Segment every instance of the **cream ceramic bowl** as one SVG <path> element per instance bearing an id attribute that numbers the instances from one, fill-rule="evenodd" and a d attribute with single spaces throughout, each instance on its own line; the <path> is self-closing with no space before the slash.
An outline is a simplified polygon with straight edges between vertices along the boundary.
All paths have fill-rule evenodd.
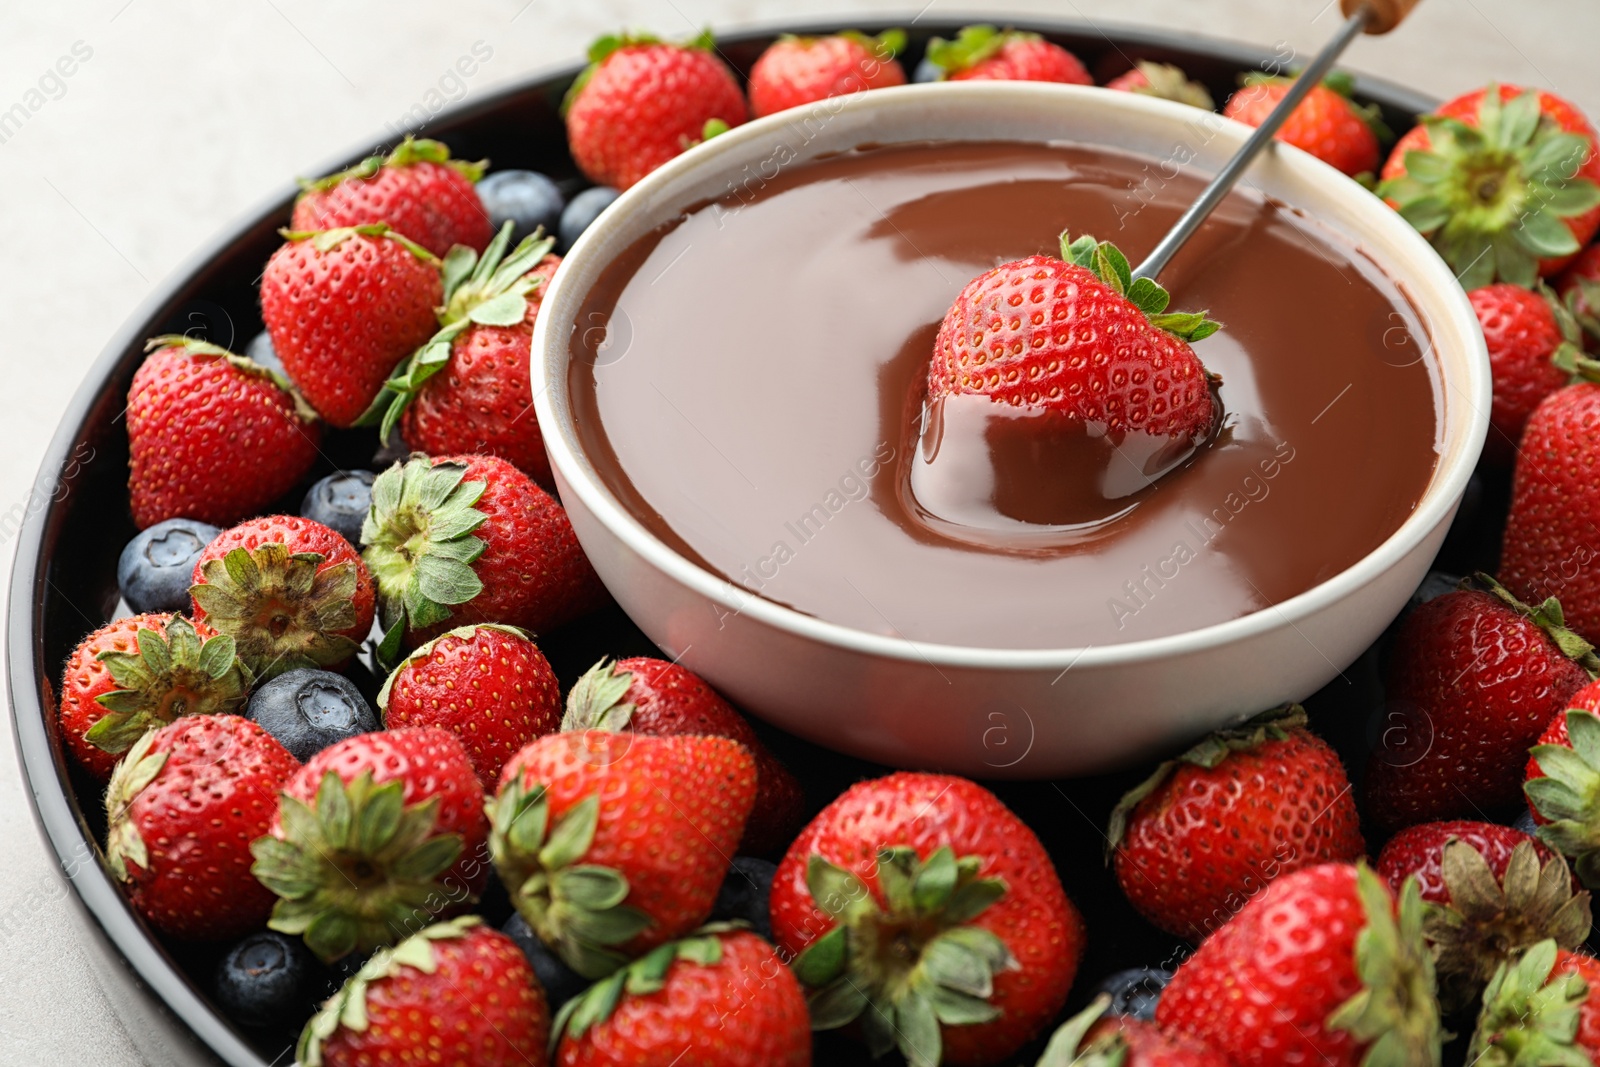
<path id="1" fill-rule="evenodd" d="M 923 643 L 849 629 L 764 600 L 692 564 L 645 529 L 604 485 L 578 443 L 568 399 L 568 342 L 584 297 L 613 256 L 687 207 L 724 195 L 747 177 L 867 143 L 943 140 L 1063 141 L 1112 147 L 1214 173 L 1249 135 L 1248 127 L 1176 103 L 1094 88 L 1014 82 L 966 82 L 876 90 L 751 122 L 686 153 L 627 191 L 576 243 L 545 295 L 532 346 L 536 407 L 562 498 L 586 553 L 618 602 L 651 639 L 742 707 L 792 733 L 844 752 L 900 767 L 937 769 L 983 777 L 1056 777 L 1098 772 L 1167 749 L 1214 727 L 1315 692 L 1356 659 L 1399 612 L 1437 554 L 1483 444 L 1490 405 L 1490 368 L 1475 316 L 1451 272 L 1422 238 L 1367 190 L 1307 154 L 1277 144 L 1246 173 L 1249 185 L 1342 233 L 1404 287 L 1427 330 L 1440 379 L 1441 449 L 1432 480 L 1415 511 L 1384 543 L 1349 569 L 1274 607 L 1176 636 L 1100 647 L 1009 650 Z"/>

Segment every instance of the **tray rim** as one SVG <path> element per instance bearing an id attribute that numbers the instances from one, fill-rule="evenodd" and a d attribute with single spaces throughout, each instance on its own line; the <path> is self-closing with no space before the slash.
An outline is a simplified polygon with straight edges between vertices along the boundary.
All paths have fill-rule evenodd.
<path id="1" fill-rule="evenodd" d="M 46 690 L 53 690 L 53 667 L 45 661 L 42 625 L 54 539 L 69 516 L 63 504 L 73 485 L 60 477 L 85 439 L 99 407 L 121 400 L 110 388 L 125 367 L 140 359 L 143 342 L 192 289 L 203 288 L 209 270 L 234 244 L 284 222 L 299 186 L 287 181 L 205 240 L 155 285 L 100 351 L 63 410 L 27 497 L 30 503 L 43 497 L 50 503 L 27 514 L 17 535 L 8 589 L 5 655 L 6 689 L 19 767 L 34 819 L 58 869 L 93 922 L 80 931 L 104 939 L 154 997 L 153 1008 L 168 1015 L 213 1058 L 237 1067 L 272 1067 L 211 1006 L 161 944 L 152 938 L 103 866 L 103 850 L 83 818 L 62 754 L 48 735 Z M 1262 46 L 1204 35 L 1110 22 L 968 13 L 940 17 L 924 24 L 943 32 L 971 23 L 1011 24 L 1052 34 L 1102 38 L 1112 45 L 1196 53 L 1249 70 L 1279 57 Z M 583 64 L 570 62 L 537 68 L 477 98 L 447 107 L 428 121 L 434 130 L 498 109 L 515 98 L 577 75 Z M 1436 106 L 1438 99 L 1387 79 L 1353 72 L 1356 95 L 1378 97 L 1398 109 L 1421 112 Z M 802 22 L 757 22 L 717 36 L 719 42 L 751 42 L 784 33 L 819 34 L 839 29 L 840 19 L 812 19 Z M 364 143 L 309 170 L 327 174 L 356 162 L 392 136 Z M 887 15 L 870 13 L 853 23 L 870 32 L 907 23 Z M 55 496 L 64 483 L 69 492 Z"/>

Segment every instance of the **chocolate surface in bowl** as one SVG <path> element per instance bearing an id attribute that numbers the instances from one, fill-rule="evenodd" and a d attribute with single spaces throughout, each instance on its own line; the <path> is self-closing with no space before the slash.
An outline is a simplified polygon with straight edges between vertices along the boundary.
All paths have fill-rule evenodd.
<path id="1" fill-rule="evenodd" d="M 833 623 L 929 642 L 999 648 L 1081 647 L 1167 636 L 1231 619 L 1293 597 L 1363 558 L 1398 528 L 1426 489 L 1437 459 L 1439 378 L 1416 313 L 1397 285 L 1343 237 L 1252 192 L 1233 194 L 1162 275 L 1178 309 L 1206 308 L 1225 328 L 1195 349 L 1221 381 L 1222 427 L 1211 443 L 1152 486 L 1109 502 L 1111 518 L 1069 529 L 1012 521 L 999 530 L 932 519 L 911 492 L 911 475 L 938 471 L 918 459 L 918 417 L 934 334 L 953 297 L 972 277 L 1003 261 L 1056 252 L 1062 229 L 1115 241 L 1136 262 L 1201 190 L 1201 177 L 1112 149 L 971 140 L 868 147 L 762 176 L 642 237 L 607 267 L 585 301 L 573 334 L 569 388 L 580 438 L 608 487 L 654 534 L 692 560 L 756 594 Z M 1049 512 L 1066 467 L 1086 457 L 1081 440 L 1048 450 L 1026 420 L 989 417 L 962 398 L 945 406 L 943 451 L 964 459 L 957 477 L 982 487 L 998 510 L 1029 518 Z M 1098 439 L 1108 474 L 1129 467 L 1128 442 Z M 1067 498 L 1057 511 L 1096 502 Z"/>

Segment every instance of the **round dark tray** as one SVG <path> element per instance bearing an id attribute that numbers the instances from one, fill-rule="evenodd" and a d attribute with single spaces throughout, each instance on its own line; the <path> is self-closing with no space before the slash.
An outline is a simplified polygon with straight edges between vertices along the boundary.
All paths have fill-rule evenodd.
<path id="1" fill-rule="evenodd" d="M 260 1067 L 288 1062 L 294 1035 L 249 1033 L 236 1027 L 213 1008 L 204 992 L 218 950 L 166 945 L 152 937 L 103 869 L 101 790 L 66 759 L 55 724 L 53 688 L 65 658 L 85 633 L 111 619 L 118 605 L 115 571 L 118 552 L 134 531 L 126 503 L 126 436 L 120 413 L 146 337 L 197 330 L 216 343 L 240 347 L 261 328 L 254 285 L 286 222 L 295 188 L 286 183 L 280 195 L 219 236 L 167 279 L 109 343 L 73 398 L 47 451 L 18 541 L 10 591 L 7 674 L 20 757 L 38 819 L 91 922 L 83 927 L 108 970 L 130 969 L 137 978 L 132 993 L 117 999 L 137 1037 L 156 1018 L 163 1035 L 148 1049 L 156 1058 Z M 1119 775 L 1065 782 L 996 784 L 996 790 L 1037 832 L 1056 859 L 1067 890 L 1090 920 L 1090 938 L 1071 1006 L 1079 1006 L 1096 980 L 1121 967 L 1174 962 L 1184 947 L 1136 918 L 1100 862 L 1106 815 L 1131 778 Z M 579 67 L 573 64 L 436 116 L 423 132 L 447 141 L 457 156 L 544 171 L 572 191 L 583 185 L 568 155 L 558 104 Z M 1064 22 L 1028 24 L 1079 55 L 1101 83 L 1142 59 L 1176 62 L 1224 101 L 1242 70 L 1281 68 L 1281 53 L 1202 37 Z M 1371 653 L 1308 703 L 1318 729 L 1339 747 L 1357 772 L 1382 712 Z M 627 656 L 657 651 L 616 608 L 540 641 L 565 685 L 602 655 Z M 766 740 L 805 780 L 812 807 L 819 807 L 852 782 L 885 769 L 839 756 L 763 727 Z M 1389 83 L 1360 77 L 1355 96 L 1379 105 L 1389 126 L 1399 134 L 1435 101 Z M 720 51 L 742 75 L 780 30 L 772 29 L 719 37 Z M 364 432 L 332 433 L 323 449 L 333 464 L 364 467 L 371 461 L 373 438 Z M 904 62 L 912 69 L 931 35 L 949 36 L 971 18 L 916 22 Z M 816 1061 L 832 1065 L 869 1062 L 861 1049 L 835 1036 L 819 1034 Z M 1458 528 L 1445 555 L 1475 564 L 1492 534 L 1463 539 Z M 1027 737 L 1006 737 L 1004 723 L 994 739 L 1000 766 L 1006 744 L 1025 745 Z M 326 173 L 369 154 L 365 147 L 311 172 Z M 780 32 L 826 32 L 839 26 L 786 26 Z M 509 913 L 486 900 L 484 910 L 498 922 Z M 1016 1061 L 1031 1064 L 1039 1051 L 1034 1047 Z M 107 981 L 127 985 L 124 974 L 107 974 Z M 857 25 L 871 33 L 886 25 Z"/>

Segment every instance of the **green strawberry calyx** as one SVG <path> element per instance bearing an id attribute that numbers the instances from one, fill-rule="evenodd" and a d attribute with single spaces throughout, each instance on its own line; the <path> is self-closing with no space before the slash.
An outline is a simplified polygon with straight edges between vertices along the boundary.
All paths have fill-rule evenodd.
<path id="1" fill-rule="evenodd" d="M 1572 287 L 1567 293 L 1563 306 L 1571 320 L 1576 323 L 1585 337 L 1594 341 L 1600 341 L 1600 279 L 1580 276 L 1574 278 Z M 1600 380 L 1600 378 L 1585 373 L 1587 380 Z"/>
<path id="2" fill-rule="evenodd" d="M 488 517 L 474 506 L 485 492 L 486 482 L 465 480 L 466 465 L 458 462 L 433 463 L 425 454 L 414 453 L 403 463 L 397 463 L 374 479 L 371 507 L 362 527 L 363 556 L 377 585 L 380 619 L 384 634 L 378 649 L 379 660 L 387 665 L 398 660 L 405 632 L 434 626 L 451 617 L 451 608 L 472 601 L 484 588 L 472 566 L 485 550 L 485 543 L 473 534 Z"/>
<path id="3" fill-rule="evenodd" d="M 268 542 L 251 549 L 240 547 L 201 565 L 201 580 L 189 592 L 206 616 L 205 622 L 235 642 L 239 658 L 257 680 L 265 680 L 296 668 L 331 668 L 347 662 L 359 647 L 346 633 L 358 623 L 354 599 L 359 584 L 355 562 L 347 561 L 324 567 L 324 555 L 314 552 L 292 552 L 283 542 Z"/>
<path id="4" fill-rule="evenodd" d="M 627 730 L 637 707 L 633 703 L 623 700 L 633 682 L 633 673 L 622 670 L 608 659 L 603 658 L 583 674 L 574 684 L 568 695 L 561 731 L 596 729 L 612 732 Z"/>
<path id="5" fill-rule="evenodd" d="M 1466 1061 L 1476 1067 L 1521 1067 L 1538 1064 L 1553 1067 L 1592 1067 L 1592 1060 L 1577 1043 L 1581 1009 L 1590 995 L 1587 983 L 1576 973 L 1553 973 L 1560 949 L 1554 939 L 1537 943 L 1515 960 L 1502 963 L 1487 986 Z"/>
<path id="6" fill-rule="evenodd" d="M 577 75 L 564 96 L 560 108 L 561 113 L 564 118 L 601 65 L 614 54 L 626 48 L 652 45 L 673 44 L 649 32 L 633 30 L 620 33 L 603 35 L 592 42 L 587 51 L 588 65 Z M 675 47 L 713 53 L 716 49 L 715 38 L 710 28 L 706 27 L 693 38 L 677 43 Z"/>
<path id="7" fill-rule="evenodd" d="M 369 769 L 347 783 L 332 769 L 323 776 L 311 805 L 282 792 L 279 813 L 282 836 L 265 835 L 252 842 L 252 874 L 278 897 L 268 927 L 303 938 L 309 948 L 325 962 L 392 943 L 405 931 L 430 922 L 442 910 L 459 901 L 443 878 L 459 857 L 464 844 L 460 834 L 435 831 L 440 801 L 436 796 L 408 806 L 403 803 L 404 782 L 397 778 L 377 786 Z"/>
<path id="8" fill-rule="evenodd" d="M 391 670 L 377 697 L 379 710 L 386 711 L 395 682 L 403 670 L 413 664 L 422 662 L 429 658 L 438 644 L 448 638 L 469 640 L 479 631 L 497 631 L 530 641 L 531 635 L 523 629 L 503 624 L 480 624 L 464 625 L 447 631 L 428 641 L 411 652 Z"/>
<path id="9" fill-rule="evenodd" d="M 1513 848 L 1503 877 L 1497 879 L 1484 856 L 1469 843 L 1452 838 L 1443 848 L 1441 866 L 1448 902 L 1426 909 L 1422 932 L 1434 954 L 1442 1005 L 1448 1011 L 1476 1004 L 1484 988 L 1498 968 L 1532 945 L 1549 937 L 1564 949 L 1573 949 L 1587 938 L 1592 922 L 1590 894 L 1584 891 L 1573 892 L 1570 870 L 1559 854 L 1542 863 L 1532 841 L 1521 841 Z"/>
<path id="10" fill-rule="evenodd" d="M 1187 343 L 1197 342 L 1221 330 L 1221 324 L 1206 317 L 1206 313 L 1167 312 L 1171 294 L 1150 278 L 1132 279 L 1130 266 L 1124 254 L 1112 243 L 1098 241 L 1088 234 L 1073 239 L 1067 231 L 1060 235 L 1061 257 L 1068 262 L 1088 270 L 1104 284 L 1138 308 L 1152 325 Z"/>
<path id="11" fill-rule="evenodd" d="M 168 753 L 150 753 L 157 732 L 151 729 L 137 740 L 114 770 L 108 786 L 104 802 L 108 827 L 106 849 L 106 861 L 114 877 L 123 882 L 130 880 L 129 861 L 141 869 L 147 867 L 149 862 L 146 845 L 129 811 L 134 800 L 157 776 L 168 760 Z"/>
<path id="12" fill-rule="evenodd" d="M 1566 626 L 1563 609 L 1557 598 L 1549 597 L 1536 606 L 1524 603 L 1492 576 L 1484 572 L 1477 572 L 1462 586 L 1470 588 L 1474 582 L 1509 607 L 1541 628 L 1562 653 L 1585 670 L 1591 678 L 1600 678 L 1600 658 L 1592 644 Z"/>
<path id="13" fill-rule="evenodd" d="M 1584 335 L 1600 336 L 1600 321 L 1591 309 L 1596 306 L 1594 302 L 1582 303 L 1592 297 L 1600 298 L 1600 285 L 1588 279 L 1580 279 L 1579 286 L 1569 293 L 1565 302 L 1541 280 L 1535 290 L 1546 300 L 1561 338 L 1550 357 L 1552 364 L 1571 376 L 1569 384 L 1584 382 L 1600 382 L 1600 361 L 1589 357 L 1584 350 Z"/>
<path id="14" fill-rule="evenodd" d="M 1407 222 L 1428 237 L 1468 291 L 1502 280 L 1531 288 L 1538 278 L 1540 260 L 1577 253 L 1580 244 L 1562 220 L 1582 215 L 1600 205 L 1600 184 L 1576 175 L 1594 146 L 1587 136 L 1563 131 L 1541 111 L 1539 92 L 1529 90 L 1503 102 L 1499 85 L 1491 83 L 1484 93 L 1475 124 L 1433 115 L 1420 116 L 1431 143 L 1427 150 L 1408 150 L 1403 160 L 1404 174 L 1380 183 L 1376 192 L 1394 203 Z"/>
<path id="15" fill-rule="evenodd" d="M 1000 29 L 993 25 L 982 24 L 963 27 L 954 40 L 931 38 L 926 50 L 926 58 L 947 76 L 972 68 L 1000 53 L 1011 41 L 1033 41 L 1041 39 L 1039 34 Z"/>
<path id="16" fill-rule="evenodd" d="M 1085 1040 L 1089 1032 L 1106 1014 L 1111 1004 L 1110 994 L 1100 994 L 1083 1010 L 1062 1024 L 1052 1036 L 1036 1067 L 1124 1067 L 1129 1055 L 1129 1044 L 1119 1031 L 1113 1030 L 1098 1036 L 1086 1044 Z"/>
<path id="17" fill-rule="evenodd" d="M 182 335 L 160 335 L 147 341 L 145 347 L 147 353 L 166 348 L 176 348 L 196 357 L 224 359 L 235 369 L 249 376 L 266 380 L 288 395 L 294 406 L 296 415 L 302 422 L 311 423 L 318 421 L 319 416 L 289 379 L 281 372 L 262 365 L 249 358 L 207 341 Z"/>
<path id="18" fill-rule="evenodd" d="M 824 37 L 789 34 L 780 35 L 777 42 L 808 48 L 830 37 L 843 39 L 852 42 L 876 57 L 885 60 L 894 59 L 906 49 L 907 35 L 903 29 L 891 28 L 876 36 L 872 36 L 857 30 L 842 30 Z"/>
<path id="19" fill-rule="evenodd" d="M 1357 938 L 1354 952 L 1356 973 L 1363 987 L 1329 1015 L 1324 1024 L 1329 1031 L 1343 1031 L 1366 1049 L 1360 1062 L 1370 1067 L 1440 1065 L 1443 1038 L 1439 1005 L 1435 995 L 1435 965 L 1423 938 L 1425 907 L 1415 875 L 1405 879 L 1397 905 L 1388 887 L 1364 861 L 1357 865 L 1356 888 L 1366 921 Z"/>
<path id="20" fill-rule="evenodd" d="M 437 942 L 462 938 L 483 922 L 478 916 L 466 915 L 426 927 L 392 947 L 379 948 L 320 1010 L 306 1023 L 298 1042 L 296 1051 L 299 1067 L 323 1067 L 322 1044 L 342 1028 L 363 1034 L 369 1027 L 367 992 L 374 982 L 399 976 L 404 968 L 411 968 L 427 976 L 436 973 L 439 964 L 432 946 Z"/>
<path id="21" fill-rule="evenodd" d="M 1143 76 L 1145 84 L 1130 89 L 1134 93 L 1187 104 L 1209 111 L 1214 109 L 1214 101 L 1208 90 L 1200 83 L 1189 78 L 1184 70 L 1174 65 L 1146 60 L 1138 60 L 1133 67 Z"/>
<path id="22" fill-rule="evenodd" d="M 1003 880 L 978 876 L 984 860 L 976 855 L 958 857 L 945 845 L 922 860 L 911 847 L 880 848 L 875 869 L 882 903 L 858 876 L 813 853 L 808 862 L 806 880 L 815 905 L 836 923 L 791 962 L 792 971 L 806 989 L 813 1030 L 830 1030 L 858 1022 L 875 1057 L 897 1048 L 912 1067 L 938 1067 L 942 1053 L 941 1027 L 988 1023 L 1001 1015 L 991 1002 L 995 975 L 1021 967 L 1001 937 L 971 923 L 1008 891 Z"/>
<path id="23" fill-rule="evenodd" d="M 297 231 L 284 228 L 278 232 L 288 242 L 310 242 L 318 252 L 327 253 L 335 250 L 347 241 L 356 237 L 382 238 L 396 242 L 420 261 L 438 267 L 442 262 L 433 253 L 384 223 L 374 223 L 317 231 Z"/>
<path id="24" fill-rule="evenodd" d="M 425 162 L 446 165 L 474 183 L 481 179 L 488 167 L 488 160 L 472 162 L 452 158 L 448 146 L 439 141 L 407 135 L 388 155 L 376 154 L 367 157 L 353 166 L 318 179 L 301 181 L 302 195 L 329 191 L 348 181 L 372 179 L 384 167 L 397 168 Z"/>
<path id="25" fill-rule="evenodd" d="M 511 893 L 513 904 L 541 939 L 556 951 L 573 970 L 590 979 L 604 978 L 628 962 L 619 948 L 642 933 L 654 922 L 645 912 L 625 902 L 632 891 L 626 876 L 613 868 L 581 862 L 593 843 L 600 816 L 600 796 L 592 793 L 552 821 L 546 789 L 542 783 L 528 783 L 520 772 L 488 803 L 491 859 Z"/>
<path id="26" fill-rule="evenodd" d="M 549 281 L 546 273 L 532 273 L 534 267 L 554 248 L 554 239 L 544 236 L 542 229 L 523 239 L 508 255 L 507 250 L 515 223 L 508 219 L 481 255 L 465 245 L 455 245 L 443 259 L 441 270 L 445 302 L 439 313 L 440 330 L 398 365 L 356 425 L 379 425 L 380 439 L 387 441 L 401 416 L 425 384 L 448 365 L 456 338 L 474 325 L 509 327 L 524 322 L 529 312 L 527 297 Z"/>
<path id="27" fill-rule="evenodd" d="M 1175 758 L 1161 763 L 1146 779 L 1123 796 L 1110 815 L 1106 837 L 1105 859 L 1108 863 L 1126 836 L 1129 823 L 1138 805 L 1162 787 L 1181 766 L 1188 765 L 1214 771 L 1233 753 L 1251 751 L 1270 741 L 1285 741 L 1293 730 L 1306 728 L 1308 718 L 1302 706 L 1292 704 L 1257 714 L 1239 725 L 1215 731 Z"/>
<path id="28" fill-rule="evenodd" d="M 146 732 L 169 723 L 182 715 L 237 713 L 248 696 L 252 676 L 240 662 L 235 640 L 225 633 L 202 639 L 189 619 L 177 615 L 166 622 L 162 632 L 141 628 L 136 635 L 135 652 L 101 651 L 96 658 L 105 665 L 116 688 L 95 698 L 106 711 L 85 733 L 85 739 L 98 748 L 115 754 L 129 751 Z"/>
<path id="29" fill-rule="evenodd" d="M 550 1038 L 550 1050 L 553 1054 L 563 1038 L 578 1041 L 592 1028 L 608 1020 L 626 996 L 648 996 L 665 988 L 669 972 L 679 960 L 700 967 L 715 967 L 721 962 L 723 953 L 720 935 L 742 928 L 743 924 L 733 922 L 708 924 L 685 938 L 659 946 L 643 956 L 618 969 L 563 1005 L 553 1021 Z"/>
<path id="30" fill-rule="evenodd" d="M 1569 708 L 1564 713 L 1570 745 L 1539 744 L 1530 749 L 1531 758 L 1544 775 L 1525 782 L 1524 792 L 1533 811 L 1547 822 L 1536 829 L 1539 839 L 1571 859 L 1581 882 L 1591 888 L 1600 885 L 1600 717 L 1585 709 Z"/>

